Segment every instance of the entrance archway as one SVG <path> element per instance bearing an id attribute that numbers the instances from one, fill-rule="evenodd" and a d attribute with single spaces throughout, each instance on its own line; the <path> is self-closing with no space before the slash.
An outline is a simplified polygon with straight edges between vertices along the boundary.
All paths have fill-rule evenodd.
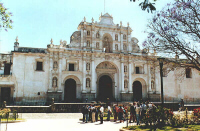
<path id="1" fill-rule="evenodd" d="M 139 81 L 135 81 L 133 84 L 133 97 L 134 101 L 138 101 L 142 99 L 142 85 Z"/>
<path id="2" fill-rule="evenodd" d="M 106 101 L 108 97 L 110 100 L 112 100 L 113 96 L 113 92 L 112 85 L 113 87 L 112 82 L 112 78 L 111 80 L 110 76 L 106 75 L 104 75 L 100 77 L 99 82 L 99 95 L 98 96 L 100 101 Z"/>
<path id="3" fill-rule="evenodd" d="M 64 93 L 65 91 L 64 95 L 65 93 L 64 97 L 64 101 L 67 102 L 75 102 L 76 100 L 76 81 L 73 79 L 67 79 L 65 82 L 65 89 Z"/>

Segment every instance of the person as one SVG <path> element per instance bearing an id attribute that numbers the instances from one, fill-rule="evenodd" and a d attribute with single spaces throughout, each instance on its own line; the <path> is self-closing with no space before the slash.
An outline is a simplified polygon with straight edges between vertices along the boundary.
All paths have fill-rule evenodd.
<path id="1" fill-rule="evenodd" d="M 100 112 L 100 120 L 101 120 L 100 124 L 103 124 L 103 119 L 104 113 L 104 109 L 103 105 L 101 105 Z"/>
<path id="2" fill-rule="evenodd" d="M 141 108 L 138 102 L 137 104 L 136 111 L 136 115 L 137 125 L 140 125 L 140 114 Z"/>
<path id="3" fill-rule="evenodd" d="M 181 100 L 181 109 L 183 112 L 184 108 L 184 102 L 182 98 Z"/>
<path id="4" fill-rule="evenodd" d="M 128 111 L 127 113 L 127 108 L 124 104 L 123 107 L 123 123 L 125 121 L 128 114 L 127 115 Z"/>
<path id="5" fill-rule="evenodd" d="M 94 107 L 96 108 L 95 117 L 96 123 L 98 121 L 98 117 L 99 107 L 98 106 Z"/>
<path id="6" fill-rule="evenodd" d="M 85 106 L 83 106 L 81 111 L 83 115 L 83 122 L 85 122 Z"/>
<path id="7" fill-rule="evenodd" d="M 89 112 L 89 121 L 92 121 L 92 106 L 91 104 L 88 108 Z"/>
<path id="8" fill-rule="evenodd" d="M 117 120 L 118 112 L 118 106 L 116 105 L 115 104 L 113 108 L 114 118 L 114 122 L 118 121 Z"/>
<path id="9" fill-rule="evenodd" d="M 122 105 L 119 105 L 118 114 L 118 119 L 120 120 L 120 124 L 122 122 L 123 118 L 123 109 Z"/>
<path id="10" fill-rule="evenodd" d="M 92 111 L 92 122 L 95 122 L 96 121 L 95 118 L 96 109 L 93 105 L 91 109 Z"/>
<path id="11" fill-rule="evenodd" d="M 111 108 L 112 107 L 108 106 L 108 110 L 107 121 L 110 121 L 110 116 L 112 112 Z"/>
<path id="12" fill-rule="evenodd" d="M 86 122 L 85 123 L 89 122 L 88 121 L 89 114 L 88 116 L 88 112 L 89 113 L 88 107 L 89 109 L 88 104 L 85 108 L 85 114 Z"/>
<path id="13" fill-rule="evenodd" d="M 147 107 L 145 103 L 146 102 L 142 102 L 141 109 L 142 109 L 141 114 L 141 121 L 143 119 L 147 109 Z"/>
<path id="14" fill-rule="evenodd" d="M 133 103 L 132 105 L 131 103 L 130 110 L 130 118 L 129 122 L 130 124 L 132 119 L 134 123 L 135 119 L 135 103 Z"/>

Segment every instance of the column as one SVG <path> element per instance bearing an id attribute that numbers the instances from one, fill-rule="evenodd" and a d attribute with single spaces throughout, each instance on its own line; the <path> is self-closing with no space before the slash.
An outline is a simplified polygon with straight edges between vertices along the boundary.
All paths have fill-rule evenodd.
<path id="1" fill-rule="evenodd" d="M 91 93 L 96 93 L 96 80 L 95 67 L 94 60 L 92 60 L 92 82 Z"/>
<path id="2" fill-rule="evenodd" d="M 132 70 L 131 62 L 129 60 L 129 82 L 128 89 L 129 93 L 132 93 L 132 72 L 131 74 Z"/>
<path id="3" fill-rule="evenodd" d="M 115 96 L 116 100 L 117 99 L 119 92 L 118 88 L 119 90 L 118 84 L 117 73 L 114 74 L 115 84 L 114 88 Z"/>
<path id="4" fill-rule="evenodd" d="M 123 34 L 121 32 L 120 36 L 121 34 L 120 39 L 121 43 L 120 47 L 120 51 L 123 52 Z"/>
<path id="5" fill-rule="evenodd" d="M 86 62 L 87 61 L 83 60 L 83 78 L 82 82 L 83 80 L 82 84 L 83 82 L 82 87 L 82 93 L 86 93 Z"/>
<path id="6" fill-rule="evenodd" d="M 123 94 L 124 90 L 124 64 L 125 63 L 121 62 L 121 91 Z"/>
<path id="7" fill-rule="evenodd" d="M 49 89 L 52 90 L 52 75 L 53 65 L 53 61 L 52 57 L 50 57 L 49 68 Z"/>
<path id="8" fill-rule="evenodd" d="M 59 72 L 58 80 L 58 84 L 57 82 L 58 86 L 58 90 L 61 90 L 62 89 L 61 85 L 62 87 L 61 83 L 62 83 L 61 77 L 62 79 L 62 53 L 59 53 L 59 70 L 58 74 Z"/>

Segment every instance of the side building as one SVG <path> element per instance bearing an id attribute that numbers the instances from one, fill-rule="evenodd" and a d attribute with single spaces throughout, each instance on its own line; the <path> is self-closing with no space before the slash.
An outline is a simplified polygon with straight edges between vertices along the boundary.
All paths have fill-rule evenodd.
<path id="1" fill-rule="evenodd" d="M 150 99 L 150 101 L 160 101 L 160 75 L 158 61 L 151 61 L 146 57 L 150 57 L 156 59 L 156 53 L 149 53 L 145 50 L 141 50 L 138 44 L 138 39 L 131 36 L 132 31 L 128 22 L 126 27 L 123 26 L 121 21 L 120 24 L 113 24 L 113 17 L 107 13 L 100 16 L 100 22 L 94 22 L 93 18 L 91 22 L 86 22 L 86 17 L 78 26 L 78 30 L 73 33 L 70 38 L 70 45 L 65 41 L 60 40 L 60 44 L 54 44 L 53 39 L 52 38 L 46 49 L 38 48 L 20 47 L 17 38 L 14 44 L 14 51 L 12 51 L 11 79 L 6 81 L 13 83 L 13 87 L 6 86 L 6 83 L 0 86 L 3 87 L 7 87 L 11 89 L 9 103 L 22 104 L 32 102 L 45 104 L 54 97 L 56 102 L 81 102 L 86 100 L 91 101 L 106 101 L 108 97 L 112 101 L 130 101 L 144 99 L 142 100 Z M 189 69 L 189 77 L 183 76 L 180 81 L 180 73 L 186 70 L 182 68 L 170 72 L 164 75 L 163 79 L 164 85 L 164 100 L 172 102 L 185 98 L 191 101 L 199 101 L 200 96 L 196 93 L 200 91 L 200 77 L 199 72 L 194 69 Z M 1 97 L 2 102 L 5 98 Z M 167 67 L 164 68 L 167 72 Z"/>

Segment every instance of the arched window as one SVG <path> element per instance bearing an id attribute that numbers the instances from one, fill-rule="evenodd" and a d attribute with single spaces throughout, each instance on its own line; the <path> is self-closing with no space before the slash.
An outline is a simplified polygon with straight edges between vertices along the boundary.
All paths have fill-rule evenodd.
<path id="1" fill-rule="evenodd" d="M 90 79 L 88 77 L 86 80 L 86 87 L 89 88 L 90 88 Z"/>
<path id="2" fill-rule="evenodd" d="M 58 81 L 57 77 L 53 77 L 52 83 L 52 87 L 57 87 L 57 81 Z"/>
<path id="3" fill-rule="evenodd" d="M 124 33 L 123 38 L 125 41 L 126 39 L 126 35 Z"/>

